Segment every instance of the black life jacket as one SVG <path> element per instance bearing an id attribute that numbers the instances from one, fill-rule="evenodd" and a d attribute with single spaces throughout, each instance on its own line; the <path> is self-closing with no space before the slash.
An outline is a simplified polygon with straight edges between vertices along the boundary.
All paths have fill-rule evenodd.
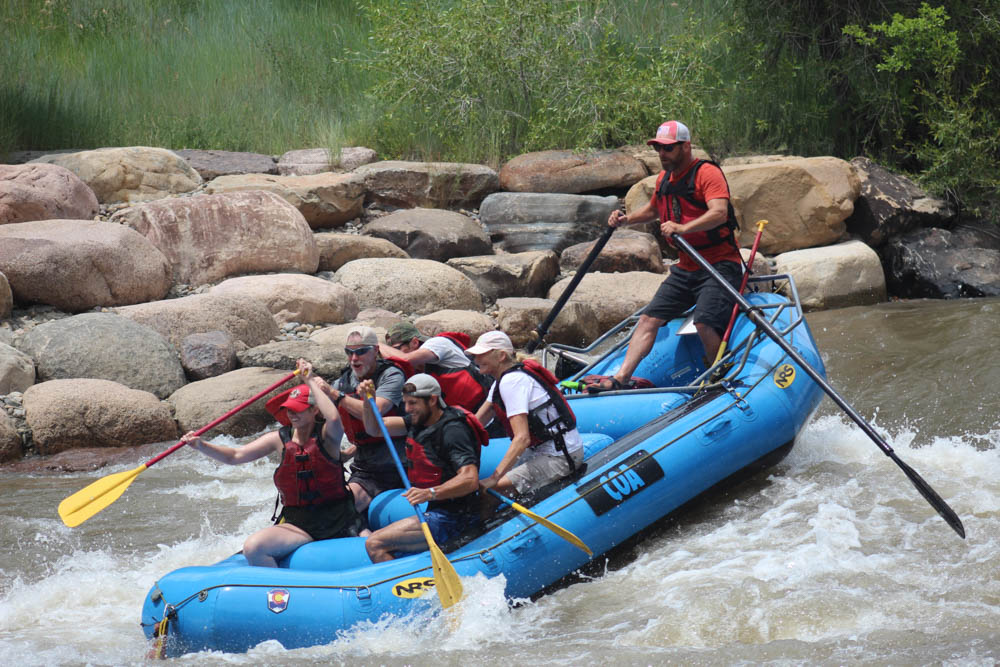
<path id="1" fill-rule="evenodd" d="M 689 170 L 686 178 L 675 183 L 670 182 L 669 175 L 665 172 L 661 173 L 657 183 L 656 197 L 664 203 L 664 207 L 670 212 L 670 220 L 683 225 L 681 209 L 678 199 L 683 199 L 692 206 L 703 211 L 709 209 L 706 201 L 695 198 L 695 182 L 698 170 L 705 164 L 710 164 L 718 168 L 725 181 L 725 176 L 719 164 L 713 161 L 698 159 Z M 684 234 L 685 238 L 695 249 L 700 250 L 724 243 L 730 243 L 739 250 L 736 233 L 740 228 L 731 199 L 727 204 L 727 219 L 725 223 L 707 231 Z M 669 201 L 666 197 L 673 197 Z"/>
<path id="2" fill-rule="evenodd" d="M 447 444 L 444 440 L 444 429 L 446 424 L 453 421 L 464 421 L 476 436 L 478 457 L 482 446 L 489 445 L 489 435 L 473 413 L 458 406 L 449 406 L 444 408 L 442 417 L 430 427 L 421 430 L 416 438 L 411 431 L 406 437 L 406 462 L 407 474 L 412 486 L 420 488 L 432 488 L 454 477 L 459 471 L 452 469 L 443 453 Z M 444 462 L 442 466 L 436 463 L 428 455 L 429 449 L 434 459 Z"/>
<path id="3" fill-rule="evenodd" d="M 273 476 L 281 504 L 286 507 L 298 507 L 312 505 L 320 505 L 345 499 L 348 493 L 345 481 L 343 464 L 338 460 L 333 460 L 321 446 L 323 423 L 317 423 L 309 440 L 303 444 L 296 443 L 292 438 L 293 432 L 291 427 L 283 427 L 279 429 L 279 436 L 283 445 L 281 460 Z"/>
<path id="4" fill-rule="evenodd" d="M 576 466 L 569 453 L 565 443 L 565 434 L 576 428 L 576 418 L 565 397 L 558 388 L 558 381 L 552 373 L 533 359 L 526 359 L 522 362 L 515 364 L 498 376 L 491 400 L 496 418 L 502 423 L 509 437 L 514 437 L 499 388 L 500 380 L 506 375 L 513 372 L 523 372 L 538 382 L 545 390 L 548 395 L 548 400 L 529 410 L 527 416 L 530 438 L 529 447 L 535 447 L 550 440 L 554 442 L 557 450 L 563 453 L 570 465 L 570 469 L 575 471 Z M 555 418 L 547 422 L 541 415 L 550 406 L 555 407 L 557 414 Z"/>

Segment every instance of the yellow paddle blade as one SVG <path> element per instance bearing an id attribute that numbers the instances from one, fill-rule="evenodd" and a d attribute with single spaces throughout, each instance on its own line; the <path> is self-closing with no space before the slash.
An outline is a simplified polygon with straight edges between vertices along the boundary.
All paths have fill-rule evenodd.
<path id="1" fill-rule="evenodd" d="M 148 467 L 145 463 L 134 469 L 109 475 L 92 483 L 86 487 L 63 500 L 58 507 L 58 512 L 61 518 L 68 527 L 74 527 L 82 523 L 118 499 L 135 478 Z"/>
<path id="2" fill-rule="evenodd" d="M 594 555 L 588 546 L 579 538 L 569 531 L 558 525 L 532 512 L 516 502 L 512 502 L 512 507 L 518 511 L 552 531 L 559 536 L 585 552 L 589 556 Z"/>
<path id="3" fill-rule="evenodd" d="M 430 552 L 435 585 L 438 594 L 443 608 L 448 609 L 462 599 L 463 593 L 461 582 L 453 566 L 434 541 L 427 523 L 423 520 L 421 524 Z"/>

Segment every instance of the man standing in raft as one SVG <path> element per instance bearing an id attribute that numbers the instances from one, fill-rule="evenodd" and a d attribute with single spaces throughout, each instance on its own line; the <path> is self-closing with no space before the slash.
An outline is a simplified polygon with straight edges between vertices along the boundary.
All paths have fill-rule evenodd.
<path id="1" fill-rule="evenodd" d="M 339 379 L 334 382 L 331 396 L 340 413 L 345 433 L 355 449 L 349 483 L 358 511 L 364 513 L 370 503 L 380 492 L 404 486 L 393 461 L 387 450 L 380 432 L 374 435 L 366 433 L 362 419 L 366 397 L 357 390 L 359 382 L 368 379 L 373 381 L 376 404 L 383 415 L 398 415 L 405 378 L 403 371 L 390 362 L 380 358 L 378 338 L 374 330 L 366 326 L 357 326 L 348 332 L 345 349 L 350 363 Z M 402 457 L 404 439 L 393 439 L 398 452 Z"/>
<path id="2" fill-rule="evenodd" d="M 573 413 L 557 385 L 557 380 L 552 373 L 532 359 L 516 362 L 513 345 L 508 336 L 499 330 L 483 333 L 469 351 L 482 371 L 496 378 L 485 401 L 476 415 L 481 423 L 495 416 L 503 425 L 513 441 L 492 475 L 480 482 L 485 489 L 494 488 L 502 494 L 514 490 L 523 495 L 559 478 L 572 474 L 583 461 L 583 448 Z"/>
<path id="3" fill-rule="evenodd" d="M 444 401 L 449 405 L 462 407 L 472 412 L 476 412 L 486 397 L 486 391 L 492 382 L 491 378 L 486 378 L 465 354 L 469 341 L 468 334 L 449 332 L 425 338 L 413 323 L 405 321 L 391 325 L 386 334 L 386 344 L 380 345 L 381 354 L 388 358 L 399 358 L 410 364 L 416 372 L 425 372 L 435 378 L 441 386 Z"/>
<path id="4" fill-rule="evenodd" d="M 353 498 L 345 483 L 343 465 L 340 459 L 340 443 L 343 433 L 337 409 L 327 394 L 328 386 L 320 377 L 311 374 L 311 364 L 299 359 L 297 368 L 306 382 L 276 396 L 266 403 L 266 408 L 284 426 L 260 437 L 239 449 L 205 442 L 192 431 L 181 437 L 189 446 L 218 461 L 229 464 L 247 463 L 276 452 L 282 457 L 273 476 L 283 508 L 275 524 L 254 533 L 244 542 L 243 553 L 251 566 L 276 567 L 277 561 L 304 544 L 316 540 L 357 535 L 358 523 Z M 316 420 L 321 413 L 326 422 Z"/>
<path id="5" fill-rule="evenodd" d="M 742 277 L 742 259 L 735 235 L 737 223 L 731 203 L 728 185 L 720 167 L 713 162 L 692 157 L 689 128 L 677 121 L 668 121 L 659 127 L 655 137 L 646 143 L 657 150 L 663 170 L 659 175 L 653 197 L 642 207 L 625 216 L 618 210 L 611 213 L 608 223 L 612 228 L 651 221 L 658 216 L 661 234 L 669 241 L 671 234 L 681 234 L 738 291 Z M 694 323 L 710 364 L 715 359 L 732 311 L 733 299 L 686 253 L 679 250 L 679 262 L 673 267 L 642 314 L 634 330 L 622 365 L 612 378 L 591 386 L 602 389 L 629 389 L 633 372 L 652 347 L 659 328 L 694 305 Z"/>
<path id="6" fill-rule="evenodd" d="M 488 444 L 488 435 L 472 414 L 460 407 L 448 407 L 442 399 L 440 385 L 431 375 L 420 373 L 409 378 L 403 389 L 406 417 L 385 417 L 384 423 L 391 436 L 406 436 L 406 468 L 411 487 L 404 495 L 412 505 L 428 502 L 424 517 L 435 543 L 441 544 L 462 533 L 478 522 L 478 505 L 475 501 L 477 492 L 481 446 Z M 427 550 L 428 545 L 417 516 L 409 516 L 373 532 L 366 541 L 366 548 L 372 561 L 376 563 L 393 559 L 392 552 L 412 553 Z M 369 434 L 382 433 L 370 404 L 366 400 L 364 416 L 365 427 Z M 369 380 L 364 380 L 359 388 L 362 393 L 374 391 L 374 384 Z"/>

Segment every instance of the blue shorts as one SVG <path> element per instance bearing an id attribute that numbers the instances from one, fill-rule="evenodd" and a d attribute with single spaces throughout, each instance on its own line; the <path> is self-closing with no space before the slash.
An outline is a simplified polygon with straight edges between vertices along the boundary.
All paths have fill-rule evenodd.
<path id="1" fill-rule="evenodd" d="M 476 514 L 461 512 L 453 512 L 442 510 L 428 510 L 422 514 L 427 523 L 434 540 L 439 546 L 475 526 L 479 522 L 479 518 Z"/>

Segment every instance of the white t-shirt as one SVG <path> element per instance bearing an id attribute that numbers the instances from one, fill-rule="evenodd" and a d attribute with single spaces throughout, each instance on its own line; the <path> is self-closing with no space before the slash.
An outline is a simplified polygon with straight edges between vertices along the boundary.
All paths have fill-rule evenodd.
<path id="1" fill-rule="evenodd" d="M 546 402 L 549 396 L 541 384 L 524 372 L 512 372 L 502 376 L 499 389 L 508 418 L 515 415 L 527 414 L 529 409 L 534 408 Z M 582 447 L 582 442 L 578 430 L 574 428 L 563 436 L 568 451 L 572 453 Z M 534 449 L 539 452 L 551 455 L 563 455 L 556 448 L 553 440 L 548 440 Z M 554 406 L 549 406 L 540 415 L 543 421 L 547 422 L 557 417 L 559 413 Z M 488 396 L 492 396 L 497 384 L 493 382 Z"/>
<path id="2" fill-rule="evenodd" d="M 421 345 L 421 349 L 426 349 L 432 352 L 437 357 L 438 361 L 432 363 L 446 369 L 464 368 L 468 366 L 472 363 L 459 346 L 454 341 L 442 336 L 437 336 L 430 338 Z"/>

